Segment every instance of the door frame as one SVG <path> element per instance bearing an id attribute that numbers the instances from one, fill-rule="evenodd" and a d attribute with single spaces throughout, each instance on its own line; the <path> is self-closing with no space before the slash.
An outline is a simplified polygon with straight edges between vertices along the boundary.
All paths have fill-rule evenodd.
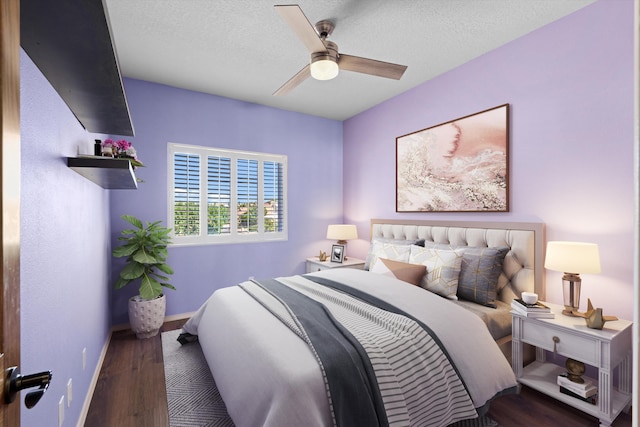
<path id="1" fill-rule="evenodd" d="M 0 292 L 0 395 L 4 394 L 5 371 L 8 367 L 19 366 L 20 358 L 20 171 L 20 8 L 20 0 L 1 0 L 0 5 L 0 167 L 0 239 L 2 243 L 0 247 L 2 262 L 0 269 L 2 273 L 2 292 Z M 3 398 L 0 402 L 0 426 L 20 426 L 20 399 L 10 405 L 6 405 Z"/>

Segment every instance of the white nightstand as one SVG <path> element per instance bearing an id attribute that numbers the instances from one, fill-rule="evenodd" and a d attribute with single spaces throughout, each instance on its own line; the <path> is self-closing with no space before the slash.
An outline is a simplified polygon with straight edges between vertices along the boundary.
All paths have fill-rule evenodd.
<path id="1" fill-rule="evenodd" d="M 306 259 L 306 273 L 310 273 L 328 269 L 337 268 L 346 268 L 363 269 L 364 267 L 365 261 L 357 258 L 350 257 L 342 263 L 330 262 L 329 260 L 325 261 L 319 261 L 319 257 L 312 257 Z"/>
<path id="2" fill-rule="evenodd" d="M 610 426 L 614 419 L 630 405 L 632 397 L 631 388 L 632 322 L 624 320 L 606 322 L 602 330 L 588 328 L 583 318 L 562 315 L 562 306 L 546 303 L 555 314 L 555 319 L 538 319 L 512 314 L 512 330 L 513 370 L 519 382 L 598 418 L 601 426 Z M 564 367 L 545 362 L 545 350 L 554 352 L 554 340 L 557 341 L 556 350 L 558 354 L 580 361 L 598 369 L 598 401 L 596 405 L 589 404 L 573 397 L 560 393 L 556 380 L 558 374 L 567 371 Z M 536 346 L 536 361 L 523 368 L 523 342 Z M 613 370 L 618 367 L 619 387 L 613 387 Z"/>

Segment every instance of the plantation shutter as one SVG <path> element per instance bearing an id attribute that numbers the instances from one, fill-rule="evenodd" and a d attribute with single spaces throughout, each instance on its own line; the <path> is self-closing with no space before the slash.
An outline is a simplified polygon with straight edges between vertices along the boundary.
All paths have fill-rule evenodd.
<path id="1" fill-rule="evenodd" d="M 265 232 L 282 232 L 284 217 L 283 212 L 284 207 L 283 186 L 283 164 L 278 162 L 264 161 L 264 176 L 263 181 L 264 191 L 265 217 L 264 221 L 265 225 Z"/>
<path id="2" fill-rule="evenodd" d="M 286 202 L 287 156 L 281 155 L 250 152 L 168 143 L 169 170 L 168 179 L 168 223 L 173 225 L 172 245 L 193 245 L 287 240 Z"/>
<path id="3" fill-rule="evenodd" d="M 175 153 L 174 158 L 174 189 L 173 206 L 174 216 L 173 231 L 176 236 L 186 236 L 199 235 L 200 231 L 200 156 L 196 154 L 180 153 Z"/>
<path id="4" fill-rule="evenodd" d="M 213 156 L 208 156 L 207 189 L 208 208 L 207 217 L 208 226 L 207 233 L 211 235 L 229 234 L 231 230 L 231 159 L 227 157 Z"/>
<path id="5" fill-rule="evenodd" d="M 256 232 L 258 231 L 259 202 L 258 193 L 258 161 L 239 158 L 237 161 L 237 201 L 238 233 L 241 234 Z"/>

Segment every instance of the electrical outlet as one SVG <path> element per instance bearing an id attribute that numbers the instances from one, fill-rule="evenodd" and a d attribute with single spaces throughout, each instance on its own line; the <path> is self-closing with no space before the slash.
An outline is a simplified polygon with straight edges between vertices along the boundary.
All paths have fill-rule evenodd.
<path id="1" fill-rule="evenodd" d="M 85 370 L 86 368 L 86 360 L 87 350 L 85 346 L 82 351 L 82 369 Z"/>
<path id="2" fill-rule="evenodd" d="M 59 411 L 58 414 L 58 427 L 62 427 L 64 419 L 64 396 L 61 396 L 58 406 Z"/>
<path id="3" fill-rule="evenodd" d="M 69 407 L 71 406 L 72 398 L 72 379 L 70 378 L 67 383 L 67 407 Z"/>

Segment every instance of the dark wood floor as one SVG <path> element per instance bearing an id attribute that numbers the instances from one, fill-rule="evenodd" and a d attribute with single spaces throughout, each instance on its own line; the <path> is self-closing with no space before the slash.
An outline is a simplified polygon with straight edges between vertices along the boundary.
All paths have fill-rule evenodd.
<path id="1" fill-rule="evenodd" d="M 105 358 L 85 424 L 86 427 L 168 427 L 168 416 L 160 335 L 144 340 L 139 340 L 128 330 L 114 333 Z M 495 400 L 491 406 L 490 415 L 503 427 L 595 427 L 599 425 L 598 420 L 531 389 L 523 387 L 520 394 L 501 397 Z M 631 427 L 632 421 L 631 415 L 622 413 L 614 423 L 614 427 Z M 161 331 L 173 330 L 181 327 L 184 320 L 165 323 Z"/>

